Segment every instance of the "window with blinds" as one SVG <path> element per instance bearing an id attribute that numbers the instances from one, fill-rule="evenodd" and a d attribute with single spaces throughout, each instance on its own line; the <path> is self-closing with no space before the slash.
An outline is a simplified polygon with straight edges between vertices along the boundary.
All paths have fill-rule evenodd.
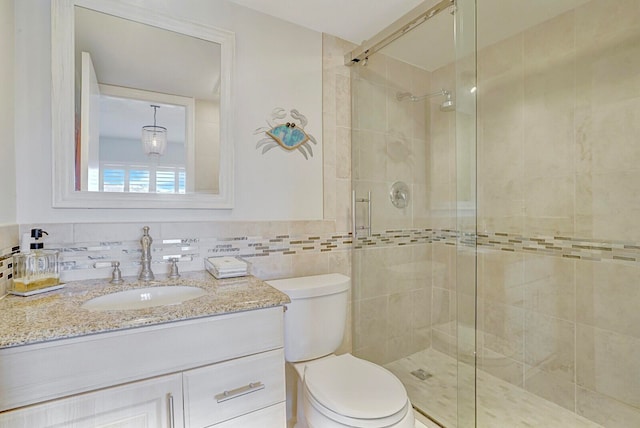
<path id="1" fill-rule="evenodd" d="M 125 192 L 125 179 L 126 171 L 123 169 L 109 168 L 111 169 L 102 169 L 102 180 L 101 190 L 105 192 Z"/>
<path id="2" fill-rule="evenodd" d="M 169 194 L 178 193 L 182 194 L 186 193 L 186 172 L 184 167 L 160 166 L 146 166 L 115 164 L 110 163 L 101 165 L 100 172 L 100 190 L 106 192 L 158 193 L 164 193 Z"/>
<path id="3" fill-rule="evenodd" d="M 176 193 L 176 170 L 163 169 L 156 170 L 156 193 Z"/>
<path id="4" fill-rule="evenodd" d="M 149 170 L 139 169 L 130 169 L 129 172 L 129 192 L 142 193 L 149 193 L 150 189 L 150 174 Z"/>

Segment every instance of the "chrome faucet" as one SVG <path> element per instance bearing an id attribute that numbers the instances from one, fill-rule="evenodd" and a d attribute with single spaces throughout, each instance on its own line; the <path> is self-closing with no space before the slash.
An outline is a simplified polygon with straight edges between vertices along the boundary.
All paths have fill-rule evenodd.
<path id="1" fill-rule="evenodd" d="M 151 246 L 153 239 L 149 235 L 149 227 L 144 225 L 143 230 L 143 235 L 140 241 L 142 247 L 142 251 L 141 262 L 142 269 L 139 275 L 138 279 L 144 281 L 149 281 L 154 280 L 154 275 L 151 269 Z"/>

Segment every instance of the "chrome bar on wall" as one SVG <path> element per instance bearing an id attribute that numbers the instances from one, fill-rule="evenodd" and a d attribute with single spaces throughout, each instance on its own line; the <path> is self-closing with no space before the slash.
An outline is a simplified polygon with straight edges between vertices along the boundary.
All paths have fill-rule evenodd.
<path id="1" fill-rule="evenodd" d="M 355 189 L 352 192 L 352 234 L 354 241 L 357 236 L 358 231 L 367 231 L 367 236 L 371 236 L 372 230 L 372 221 L 371 198 L 371 193 L 369 190 L 367 198 L 357 198 Z M 368 224 L 366 225 L 357 226 L 356 221 L 356 203 L 367 203 L 367 210 Z"/>
<path id="2" fill-rule="evenodd" d="M 352 65 L 364 60 L 406 33 L 451 6 L 455 5 L 455 0 L 442 0 L 432 7 L 428 7 L 427 2 L 418 6 L 400 18 L 383 30 L 369 40 L 365 41 L 353 50 L 344 55 L 344 65 Z"/>

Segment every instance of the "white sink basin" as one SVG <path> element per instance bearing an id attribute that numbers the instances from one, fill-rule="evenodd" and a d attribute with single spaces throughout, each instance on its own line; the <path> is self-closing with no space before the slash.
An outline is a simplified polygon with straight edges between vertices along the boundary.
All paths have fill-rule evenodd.
<path id="1" fill-rule="evenodd" d="M 82 307 L 91 311 L 124 310 L 142 309 L 145 308 L 179 304 L 186 301 L 200 297 L 206 294 L 206 291 L 198 287 L 184 286 L 156 286 L 122 291 L 94 298 L 84 303 Z"/>

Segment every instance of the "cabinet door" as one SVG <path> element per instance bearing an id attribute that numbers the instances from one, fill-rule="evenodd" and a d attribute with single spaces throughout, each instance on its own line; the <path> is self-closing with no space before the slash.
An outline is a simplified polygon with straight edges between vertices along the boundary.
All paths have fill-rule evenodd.
<path id="1" fill-rule="evenodd" d="M 181 384 L 181 374 L 176 374 L 105 389 L 0 413 L 0 428 L 152 428 L 183 428 L 183 410 Z"/>

